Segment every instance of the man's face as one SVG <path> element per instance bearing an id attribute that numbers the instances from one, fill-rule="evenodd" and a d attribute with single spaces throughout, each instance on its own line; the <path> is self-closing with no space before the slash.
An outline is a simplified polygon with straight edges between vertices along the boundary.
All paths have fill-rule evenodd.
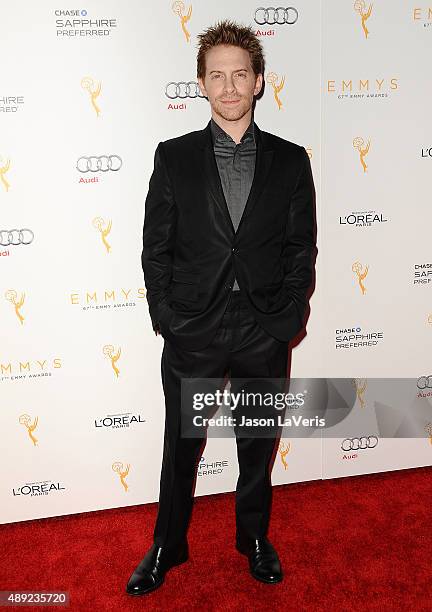
<path id="1" fill-rule="evenodd" d="M 213 113 L 228 121 L 236 121 L 240 119 L 251 109 L 254 96 L 260 92 L 262 85 L 262 75 L 255 75 L 251 65 L 249 53 L 244 49 L 230 45 L 219 45 L 210 49 L 206 54 L 206 74 L 204 80 L 199 77 L 198 81 L 202 92 L 209 100 Z"/>

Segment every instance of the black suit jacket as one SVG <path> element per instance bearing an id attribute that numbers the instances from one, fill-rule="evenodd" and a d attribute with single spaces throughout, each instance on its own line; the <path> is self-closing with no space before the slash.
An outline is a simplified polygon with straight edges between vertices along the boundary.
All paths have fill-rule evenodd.
<path id="1" fill-rule="evenodd" d="M 289 341 L 301 330 L 308 303 L 308 290 L 311 286 L 316 248 L 316 232 L 313 179 L 308 155 L 304 148 L 255 127 L 257 154 L 253 184 L 238 228 L 235 232 L 224 196 L 214 155 L 210 123 L 204 129 L 159 143 L 155 152 L 154 167 L 145 204 L 142 261 L 148 303 L 153 329 L 159 327 L 163 337 L 186 350 L 198 350 L 209 344 L 216 333 L 228 301 L 235 276 L 257 321 L 269 334 L 282 341 Z"/>

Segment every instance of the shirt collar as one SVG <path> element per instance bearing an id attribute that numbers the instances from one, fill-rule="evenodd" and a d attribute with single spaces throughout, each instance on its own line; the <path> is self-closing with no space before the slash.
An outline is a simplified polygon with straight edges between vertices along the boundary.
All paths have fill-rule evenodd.
<path id="1" fill-rule="evenodd" d="M 229 141 L 234 142 L 230 135 L 225 132 L 217 123 L 212 116 L 211 121 L 211 129 L 214 145 L 216 141 L 223 143 Z M 254 120 L 252 115 L 251 121 L 248 127 L 241 138 L 241 142 L 251 139 L 255 145 L 255 139 Z"/>

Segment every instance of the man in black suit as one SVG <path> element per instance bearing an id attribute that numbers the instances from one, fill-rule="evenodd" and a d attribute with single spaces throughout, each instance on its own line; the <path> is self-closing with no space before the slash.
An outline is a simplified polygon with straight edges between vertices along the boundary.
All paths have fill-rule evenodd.
<path id="1" fill-rule="evenodd" d="M 193 503 L 193 487 L 203 439 L 181 436 L 181 380 L 193 377 L 220 379 L 228 372 L 231 378 L 286 378 L 289 341 L 302 329 L 316 256 L 313 182 L 309 158 L 304 148 L 257 128 L 252 113 L 255 98 L 262 90 L 264 65 L 262 46 L 251 28 L 224 21 L 200 34 L 197 67 L 198 84 L 211 105 L 211 120 L 205 128 L 158 144 L 145 207 L 142 262 L 153 329 L 163 336 L 162 377 L 166 408 L 165 432 L 158 515 L 154 532 L 154 543 L 129 579 L 126 592 L 140 596 L 162 585 L 167 570 L 188 560 L 187 530 Z M 270 467 L 275 445 L 275 437 L 236 437 L 239 473 L 236 491 L 236 548 L 248 558 L 251 575 L 262 582 L 277 583 L 283 578 L 277 553 L 267 537 L 271 499 Z"/>

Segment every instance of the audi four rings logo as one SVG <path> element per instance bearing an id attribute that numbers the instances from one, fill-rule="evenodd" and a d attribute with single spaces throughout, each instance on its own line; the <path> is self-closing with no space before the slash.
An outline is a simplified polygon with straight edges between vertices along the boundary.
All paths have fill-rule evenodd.
<path id="1" fill-rule="evenodd" d="M 375 436 L 364 436 L 359 438 L 345 439 L 342 443 L 341 448 L 345 451 L 366 449 L 375 448 L 378 443 L 378 438 Z"/>
<path id="2" fill-rule="evenodd" d="M 76 167 L 78 171 L 83 173 L 90 172 L 96 172 L 118 171 L 122 166 L 122 159 L 117 155 L 103 155 L 101 156 L 96 156 L 80 157 L 77 162 Z"/>
<path id="3" fill-rule="evenodd" d="M 276 7 L 278 8 L 270 7 L 265 8 L 263 7 L 256 8 L 254 19 L 258 25 L 273 25 L 277 24 L 281 25 L 285 24 L 292 25 L 297 22 L 299 15 L 298 10 L 294 7 Z"/>
<path id="4" fill-rule="evenodd" d="M 420 377 L 417 381 L 417 387 L 420 389 L 432 388 L 432 375 L 428 375 L 430 376 L 424 376 Z"/>
<path id="5" fill-rule="evenodd" d="M 0 230 L 0 246 L 20 245 L 21 244 L 26 245 L 31 243 L 34 238 L 34 234 L 32 230 L 28 229 L 13 229 L 11 230 Z"/>
<path id="6" fill-rule="evenodd" d="M 165 94 L 168 98 L 173 99 L 180 98 L 182 99 L 187 98 L 195 98 L 199 97 L 202 98 L 206 97 L 202 94 L 197 82 L 193 81 L 187 82 L 170 82 L 166 85 Z"/>

